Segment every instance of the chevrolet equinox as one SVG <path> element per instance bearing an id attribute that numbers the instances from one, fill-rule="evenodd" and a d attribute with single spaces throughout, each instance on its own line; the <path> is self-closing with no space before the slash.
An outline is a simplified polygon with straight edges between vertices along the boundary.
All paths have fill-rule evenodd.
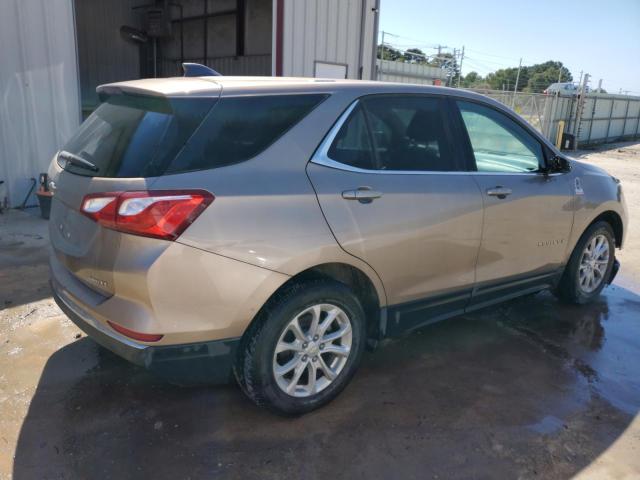
<path id="1" fill-rule="evenodd" d="M 50 220 L 52 290 L 59 307 L 89 336 L 124 358 L 155 371 L 178 373 L 209 365 L 207 377 L 213 384 L 234 378 L 251 400 L 282 414 L 302 414 L 335 399 L 354 375 L 366 345 L 437 321 L 547 288 L 566 301 L 583 304 L 597 297 L 619 269 L 614 250 L 623 246 L 627 216 L 620 182 L 597 167 L 569 159 L 510 109 L 486 97 L 457 89 L 362 81 L 256 77 L 187 76 L 176 78 L 127 81 L 97 87 L 101 103 L 54 158 L 48 174 L 54 195 Z"/>

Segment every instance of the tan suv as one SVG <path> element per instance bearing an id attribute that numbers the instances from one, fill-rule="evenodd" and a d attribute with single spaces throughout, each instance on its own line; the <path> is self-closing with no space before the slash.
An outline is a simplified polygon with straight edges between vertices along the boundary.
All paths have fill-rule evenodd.
<path id="1" fill-rule="evenodd" d="M 257 403 L 284 414 L 301 414 L 327 403 L 343 389 L 356 370 L 366 344 L 501 301 L 548 288 L 567 300 L 583 304 L 598 295 L 618 269 L 613 250 L 622 246 L 626 215 L 620 183 L 601 169 L 567 159 L 518 116 L 495 101 L 463 90 L 371 82 L 282 78 L 204 77 L 126 81 L 97 88 L 103 102 L 52 161 L 49 175 L 54 193 L 50 223 L 52 287 L 56 300 L 69 317 L 99 343 L 131 361 L 174 376 L 199 370 L 215 383 L 235 377 L 245 393 Z"/>

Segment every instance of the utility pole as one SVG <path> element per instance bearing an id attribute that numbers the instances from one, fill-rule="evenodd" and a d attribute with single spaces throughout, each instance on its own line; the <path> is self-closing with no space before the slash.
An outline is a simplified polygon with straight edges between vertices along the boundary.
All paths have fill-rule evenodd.
<path id="1" fill-rule="evenodd" d="M 516 107 L 515 106 L 515 100 L 517 93 L 519 78 L 521 70 L 522 62 L 522 58 L 520 58 L 519 65 L 516 78 L 514 89 L 514 93 L 512 103 L 512 108 Z"/>
<path id="2" fill-rule="evenodd" d="M 449 73 L 450 71 L 449 78 L 449 86 L 453 86 L 453 82 L 455 73 L 455 70 L 457 51 L 455 47 L 453 50 L 453 55 L 450 61 L 449 66 Z"/>
<path id="3" fill-rule="evenodd" d="M 462 75 L 462 68 L 464 57 L 465 47 L 463 44 L 461 55 L 459 69 L 460 69 L 460 73 L 458 79 L 458 88 L 460 88 L 461 79 Z"/>
<path id="4" fill-rule="evenodd" d="M 581 74 L 581 82 L 579 90 L 579 94 L 578 103 L 576 109 L 576 118 L 574 126 L 574 132 L 575 136 L 574 143 L 574 150 L 577 150 L 578 146 L 578 140 L 580 136 L 581 130 L 581 124 L 582 116 L 586 100 L 586 95 L 587 85 L 589 81 L 590 76 L 588 73 L 584 74 L 584 79 L 582 76 L 582 71 Z"/>
<path id="5" fill-rule="evenodd" d="M 383 80 L 384 69 L 384 65 L 385 41 L 385 31 L 382 31 L 381 45 L 380 60 L 381 60 L 379 65 L 377 69 L 376 70 L 376 79 L 379 80 Z M 376 56 L 377 54 L 377 48 L 376 50 Z"/>
<path id="6" fill-rule="evenodd" d="M 588 83 L 590 79 L 590 74 L 586 73 L 584 76 L 583 82 L 582 93 L 587 93 L 586 91 L 588 87 Z"/>

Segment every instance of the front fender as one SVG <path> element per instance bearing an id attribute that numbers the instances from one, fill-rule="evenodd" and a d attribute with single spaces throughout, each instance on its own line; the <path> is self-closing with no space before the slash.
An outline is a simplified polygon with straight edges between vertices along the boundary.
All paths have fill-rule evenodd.
<path id="1" fill-rule="evenodd" d="M 607 212 L 612 212 L 620 218 L 622 226 L 622 237 L 619 247 L 622 247 L 627 228 L 627 214 L 623 191 L 620 182 L 605 171 L 595 166 L 575 161 L 575 166 L 573 174 L 574 190 L 574 224 L 569 241 L 568 255 L 570 255 L 581 236 L 593 221 Z"/>

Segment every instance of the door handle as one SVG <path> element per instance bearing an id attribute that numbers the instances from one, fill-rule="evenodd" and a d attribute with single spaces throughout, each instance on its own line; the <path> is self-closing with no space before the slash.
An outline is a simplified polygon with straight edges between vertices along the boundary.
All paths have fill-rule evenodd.
<path id="1" fill-rule="evenodd" d="M 510 188 L 506 188 L 501 186 L 497 186 L 489 189 L 488 188 L 486 192 L 488 196 L 494 196 L 500 198 L 498 199 L 503 199 L 507 196 L 511 194 L 512 194 L 512 190 Z"/>
<path id="2" fill-rule="evenodd" d="M 369 187 L 360 187 L 355 190 L 347 190 L 342 192 L 342 198 L 348 200 L 357 200 L 362 203 L 369 203 L 378 198 L 382 197 L 382 192 L 377 191 L 373 190 Z"/>

